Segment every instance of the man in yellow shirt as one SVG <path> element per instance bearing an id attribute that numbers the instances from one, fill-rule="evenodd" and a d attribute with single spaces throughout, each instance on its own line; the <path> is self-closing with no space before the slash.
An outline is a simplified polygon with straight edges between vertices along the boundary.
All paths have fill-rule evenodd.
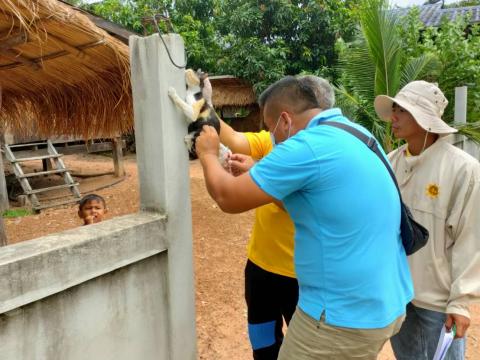
<path id="1" fill-rule="evenodd" d="M 480 206 L 480 165 L 477 160 L 448 142 L 445 136 L 458 131 L 445 123 L 441 118 L 448 102 L 441 90 L 434 84 L 423 81 L 414 81 L 404 86 L 394 98 L 383 95 L 378 96 L 375 101 L 375 108 L 381 119 L 391 121 L 392 131 L 396 138 L 405 140 L 405 144 L 388 155 L 396 175 L 404 202 L 409 206 L 416 220 L 428 229 L 430 237 L 426 246 L 408 258 L 415 289 L 415 299 L 408 305 L 406 319 L 399 333 L 390 340 L 397 360 L 427 360 L 433 358 L 443 325 L 449 330 L 455 327 L 456 337 L 446 355 L 445 360 L 463 360 L 465 352 L 465 334 L 470 324 L 469 303 L 480 301 Z"/>
<path id="2" fill-rule="evenodd" d="M 283 338 L 283 320 L 288 324 L 295 310 L 298 300 L 298 285 L 295 275 L 293 258 L 294 244 L 294 225 L 287 212 L 276 204 L 272 203 L 256 208 L 255 221 L 247 249 L 248 258 L 245 270 L 245 295 L 248 311 L 248 324 L 249 336 L 253 351 L 253 358 L 257 360 L 276 360 Z M 249 156 L 257 161 L 266 156 L 275 145 L 270 132 L 246 133 L 238 132 L 222 121 L 220 132 L 220 141 L 230 148 L 232 152 Z M 301 80 L 317 90 L 314 96 L 319 108 L 330 109 L 334 104 L 334 94 L 330 86 L 325 86 L 326 81 L 314 76 L 302 76 Z M 234 156 L 233 166 L 245 172 L 249 167 L 248 162 L 240 156 Z"/>

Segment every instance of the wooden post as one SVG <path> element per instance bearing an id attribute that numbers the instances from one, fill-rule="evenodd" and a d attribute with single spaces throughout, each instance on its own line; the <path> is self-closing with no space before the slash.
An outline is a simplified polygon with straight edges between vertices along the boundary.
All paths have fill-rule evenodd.
<path id="1" fill-rule="evenodd" d="M 49 159 L 42 159 L 42 165 L 43 171 L 48 171 L 53 170 L 53 166 L 51 160 Z M 46 176 L 48 176 L 47 174 Z"/>
<path id="2" fill-rule="evenodd" d="M 124 161 L 123 157 L 122 138 L 120 137 L 116 137 L 112 139 L 112 150 L 114 165 L 114 176 L 117 177 L 123 177 L 125 174 Z"/>
<path id="3" fill-rule="evenodd" d="M 2 213 L 9 208 L 8 194 L 7 192 L 6 181 L 3 163 L 3 150 L 2 148 L 2 153 L 0 153 L 0 212 Z M 0 148 L 3 145 L 0 141 Z"/>
<path id="4" fill-rule="evenodd" d="M 5 230 L 4 225 L 3 217 L 1 215 L 0 218 L 0 246 L 4 246 L 7 245 L 7 238 Z"/>
<path id="5" fill-rule="evenodd" d="M 3 155 L 0 151 L 0 246 L 4 246 L 7 245 L 7 238 L 4 226 L 3 217 L 2 215 L 5 210 L 9 208 L 8 195 L 6 186 L 6 182 L 4 169 L 3 164 Z M 1 148 L 1 141 L 0 146 Z"/>

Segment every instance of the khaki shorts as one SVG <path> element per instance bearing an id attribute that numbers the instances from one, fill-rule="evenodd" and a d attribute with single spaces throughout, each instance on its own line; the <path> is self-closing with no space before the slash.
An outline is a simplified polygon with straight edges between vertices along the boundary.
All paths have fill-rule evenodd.
<path id="1" fill-rule="evenodd" d="M 338 327 L 332 326 L 325 324 L 323 315 L 319 322 L 309 316 L 297 307 L 289 326 L 279 354 L 278 360 L 301 360 L 326 359 L 345 360 L 349 359 L 362 360 L 375 360 L 378 354 L 387 340 L 398 332 L 405 318 L 404 314 L 398 318 L 386 327 L 375 329 L 358 329 Z"/>

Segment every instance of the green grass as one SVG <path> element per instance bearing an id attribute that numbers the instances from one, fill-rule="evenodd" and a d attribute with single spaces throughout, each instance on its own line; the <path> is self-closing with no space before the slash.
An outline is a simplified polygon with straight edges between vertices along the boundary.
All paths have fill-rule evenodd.
<path id="1" fill-rule="evenodd" d="M 31 215 L 34 213 L 30 210 L 26 209 L 11 209 L 3 212 L 2 216 L 5 218 L 12 218 L 21 217 Z"/>

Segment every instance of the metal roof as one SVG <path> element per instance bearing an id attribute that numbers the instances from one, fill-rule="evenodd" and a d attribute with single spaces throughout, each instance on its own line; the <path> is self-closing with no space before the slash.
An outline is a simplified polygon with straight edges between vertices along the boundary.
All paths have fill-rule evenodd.
<path id="1" fill-rule="evenodd" d="M 420 13 L 419 17 L 422 22 L 427 26 L 431 26 L 435 27 L 440 25 L 441 19 L 445 16 L 451 21 L 455 20 L 458 16 L 462 16 L 466 15 L 470 13 L 471 15 L 470 24 L 480 23 L 480 6 L 474 6 L 454 8 L 443 8 L 441 3 L 436 4 L 427 4 L 429 5 L 418 6 Z M 392 11 L 400 16 L 406 16 L 412 8 L 397 8 Z"/>

